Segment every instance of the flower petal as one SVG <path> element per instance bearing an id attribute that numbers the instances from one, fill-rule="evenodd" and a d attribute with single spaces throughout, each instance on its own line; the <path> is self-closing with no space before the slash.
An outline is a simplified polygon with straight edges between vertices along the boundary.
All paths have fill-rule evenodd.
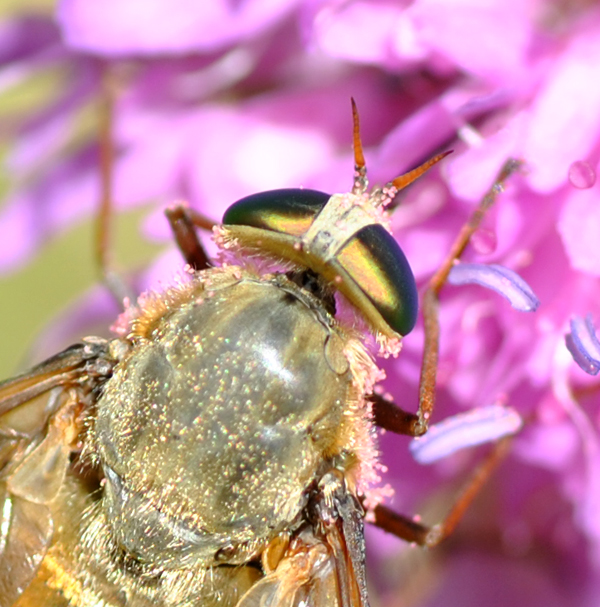
<path id="1" fill-rule="evenodd" d="M 591 316 L 589 313 L 584 320 L 579 316 L 573 317 L 570 322 L 571 330 L 565 337 L 566 345 L 574 360 L 581 369 L 590 375 L 597 375 L 600 370 L 600 344 L 593 325 Z"/>
<path id="2" fill-rule="evenodd" d="M 346 3 L 319 3 L 316 13 L 311 20 L 312 33 L 318 45 L 329 55 L 363 63 L 388 64 L 392 63 L 390 52 L 390 42 L 399 26 L 403 8 L 397 4 L 359 2 Z"/>
<path id="3" fill-rule="evenodd" d="M 499 405 L 492 405 L 475 409 L 462 414 L 458 414 L 430 427 L 428 431 L 424 436 L 413 439 L 409 446 L 413 458 L 421 464 L 429 464 L 465 448 L 490 442 L 517 433 L 522 426 L 522 417 L 512 408 Z"/>
<path id="4" fill-rule="evenodd" d="M 530 170 L 529 181 L 533 189 L 539 192 L 549 192 L 565 184 L 568 178 L 568 168 L 574 160 L 588 157 L 596 144 L 600 121 L 598 106 L 600 102 L 600 81 L 597 77 L 597 69 L 600 59 L 600 40 L 597 21 L 594 26 L 574 37 L 553 63 L 541 88 L 531 106 L 531 120 L 521 153 L 527 160 Z M 551 146 L 549 142 L 560 142 L 559 146 Z"/>
<path id="5" fill-rule="evenodd" d="M 529 64 L 528 49 L 531 42 L 532 22 L 528 17 L 534 7 L 528 2 L 489 0 L 482 2 L 478 0 L 417 0 L 406 10 L 414 25 L 415 34 L 423 47 L 439 53 L 457 67 L 491 82 L 510 82 L 512 86 L 518 81 L 525 67 Z M 501 46 L 493 42 L 501 38 L 505 41 Z"/>
<path id="6" fill-rule="evenodd" d="M 67 46 L 108 56 L 127 54 L 153 55 L 168 54 L 184 54 L 192 52 L 209 52 L 260 34 L 287 15 L 294 8 L 295 0 L 253 0 L 241 3 L 232 3 L 222 0 L 199 2 L 195 0 L 130 0 L 126 3 L 119 0 L 106 0 L 100 4 L 83 0 L 62 0 L 58 7 L 58 18 Z"/>
<path id="7" fill-rule="evenodd" d="M 492 289 L 507 299 L 513 308 L 522 311 L 535 311 L 539 305 L 539 300 L 527 283 L 515 272 L 505 267 L 495 264 L 459 264 L 453 267 L 448 277 L 448 282 L 454 285 L 477 284 Z"/>
<path id="8" fill-rule="evenodd" d="M 583 190 L 573 189 L 567 194 L 558 219 L 558 231 L 564 244 L 565 249 L 572 266 L 576 269 L 594 276 L 600 276 L 600 256 L 598 252 L 598 244 L 600 240 L 600 206 L 598 202 L 598 189 L 596 187 Z"/>

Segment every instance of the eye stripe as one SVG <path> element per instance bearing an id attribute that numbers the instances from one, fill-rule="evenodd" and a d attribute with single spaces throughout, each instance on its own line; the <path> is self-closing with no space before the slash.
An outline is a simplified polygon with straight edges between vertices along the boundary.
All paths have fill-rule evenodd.
<path id="1" fill-rule="evenodd" d="M 383 269 L 377 266 L 367 246 L 358 238 L 354 237 L 339 253 L 336 258 L 340 264 L 364 292 L 368 293 L 370 301 L 377 302 L 379 307 L 393 308 L 392 294 L 390 290 L 391 286 L 387 276 Z"/>
<path id="2" fill-rule="evenodd" d="M 255 219 L 247 219 L 241 223 L 252 227 L 256 227 L 272 231 L 288 234 L 294 236 L 302 236 L 310 226 L 313 220 L 313 216 L 302 217 L 300 216 L 294 217 L 286 216 L 282 214 L 274 212 L 271 213 L 264 211 Z"/>

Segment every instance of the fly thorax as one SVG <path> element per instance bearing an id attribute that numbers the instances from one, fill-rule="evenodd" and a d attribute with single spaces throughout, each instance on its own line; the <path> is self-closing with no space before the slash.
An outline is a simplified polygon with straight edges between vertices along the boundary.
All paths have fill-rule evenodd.
<path id="1" fill-rule="evenodd" d="M 344 352 L 344 338 L 326 313 L 294 283 L 279 277 L 261 280 L 242 278 L 203 297 L 196 297 L 169 311 L 110 380 L 99 403 L 94 438 L 105 473 L 104 510 L 119 545 L 142 560 L 201 560 L 213 563 L 216 554 L 237 563 L 300 516 L 307 488 L 323 469 L 324 463 L 343 451 L 348 430 L 347 402 L 356 402 L 355 388 Z"/>

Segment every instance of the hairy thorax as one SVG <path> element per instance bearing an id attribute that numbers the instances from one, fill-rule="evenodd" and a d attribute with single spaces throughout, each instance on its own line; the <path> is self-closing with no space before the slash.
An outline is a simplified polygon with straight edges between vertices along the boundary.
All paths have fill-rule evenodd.
<path id="1" fill-rule="evenodd" d="M 86 441 L 84 456 L 104 476 L 98 497 L 83 496 L 72 512 L 85 511 L 75 533 L 65 533 L 55 557 L 68 561 L 64 546 L 71 545 L 77 561 L 71 592 L 83 587 L 89 598 L 77 597 L 77 605 L 147 605 L 223 604 L 229 588 L 235 588 L 232 602 L 261 575 L 251 562 L 279 534 L 291 532 L 301 524 L 308 491 L 328 469 L 339 468 L 349 471 L 358 465 L 357 451 L 371 440 L 370 424 L 365 413 L 361 374 L 371 361 L 356 341 L 340 328 L 320 301 L 281 274 L 259 277 L 238 268 L 205 272 L 158 300 L 147 300 L 128 338 L 135 344 L 104 387 Z"/>

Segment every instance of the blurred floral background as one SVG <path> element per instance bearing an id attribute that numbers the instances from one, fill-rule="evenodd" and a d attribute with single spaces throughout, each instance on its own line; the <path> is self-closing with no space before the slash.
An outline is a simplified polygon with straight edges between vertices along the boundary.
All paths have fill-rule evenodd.
<path id="1" fill-rule="evenodd" d="M 595 178 L 600 154 L 600 4 L 583 0 L 420 0 L 408 1 L 272 0 L 64 0 L 55 4 L 0 2 L 0 127 L 3 161 L 0 215 L 0 369 L 5 376 L 64 347 L 82 335 L 106 331 L 119 309 L 95 281 L 92 220 L 100 196 L 98 132 L 106 83 L 115 94 L 115 203 L 119 213 L 114 255 L 117 268 L 139 289 L 163 285 L 181 264 L 161 209 L 182 198 L 215 220 L 239 197 L 270 188 L 306 186 L 327 191 L 348 191 L 352 180 L 350 96 L 357 100 L 371 182 L 386 182 L 441 150 L 454 149 L 453 155 L 398 197 L 392 225 L 421 285 L 432 275 L 459 228 L 509 156 L 523 159 L 525 171 L 512 177 L 466 253 L 468 261 L 503 264 L 521 274 L 542 302 L 534 314 L 517 313 L 500 296 L 477 287 L 448 287 L 443 291 L 440 391 L 436 420 L 469 408 L 500 402 L 512 404 L 527 420 L 510 453 L 455 534 L 437 549 L 425 552 L 370 528 L 367 534 L 373 606 L 597 606 L 600 602 L 600 383 L 577 367 L 564 343 L 572 316 L 591 314 L 597 327 L 600 320 L 600 193 Z M 381 440 L 396 509 L 436 522 L 452 502 L 452 496 L 477 459 L 477 453 L 461 452 L 430 468 L 417 465 L 408 455 L 407 439 L 387 436 Z M 386 388 L 406 409 L 416 409 L 422 331 L 419 326 L 406 340 L 400 358 L 386 362 Z"/>

